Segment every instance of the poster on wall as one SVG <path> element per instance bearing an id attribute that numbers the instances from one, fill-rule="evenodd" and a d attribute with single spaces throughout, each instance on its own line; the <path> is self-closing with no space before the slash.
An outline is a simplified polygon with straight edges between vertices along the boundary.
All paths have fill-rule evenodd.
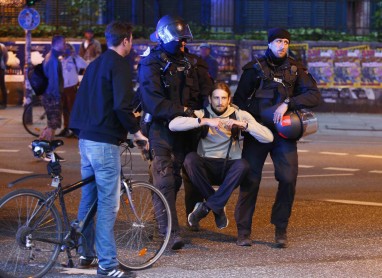
<path id="1" fill-rule="evenodd" d="M 382 88 L 382 50 L 362 50 L 361 69 L 362 73 L 361 78 L 361 86 L 363 87 Z"/>
<path id="2" fill-rule="evenodd" d="M 4 42 L 4 44 L 7 48 L 8 52 L 8 56 L 7 67 L 5 71 L 6 77 L 7 75 L 6 81 L 19 81 L 16 79 L 20 79 L 16 76 L 23 76 L 25 44 L 24 43 L 14 42 Z"/>
<path id="3" fill-rule="evenodd" d="M 211 47 L 211 51 L 210 55 L 214 57 L 218 61 L 219 73 L 234 73 L 236 74 L 237 70 L 236 61 L 236 45 L 227 43 L 208 42 Z M 189 52 L 194 54 L 199 55 L 199 49 L 200 43 L 191 43 L 186 45 L 189 50 Z"/>
<path id="4" fill-rule="evenodd" d="M 311 73 L 320 88 L 327 88 L 332 86 L 334 80 L 333 77 L 334 71 L 333 67 L 333 63 L 334 49 L 309 49 L 307 55 L 307 65 L 309 73 Z"/>
<path id="5" fill-rule="evenodd" d="M 361 80 L 361 67 L 360 65 L 361 51 L 357 49 L 355 50 L 346 50 L 340 49 L 335 51 L 333 66 L 334 64 L 334 81 L 333 85 L 336 86 L 347 87 L 351 87 L 360 86 Z"/>

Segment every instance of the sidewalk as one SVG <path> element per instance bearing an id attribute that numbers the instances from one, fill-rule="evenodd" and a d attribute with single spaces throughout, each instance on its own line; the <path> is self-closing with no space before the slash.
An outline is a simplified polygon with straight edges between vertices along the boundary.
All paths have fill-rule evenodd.
<path id="1" fill-rule="evenodd" d="M 377 137 L 382 137 L 382 114 L 341 113 L 323 112 L 317 112 L 316 115 L 318 119 L 319 129 L 316 135 L 340 135 L 344 136 L 349 135 L 354 136 Z M 23 128 L 21 119 L 23 111 L 23 107 L 19 106 L 10 106 L 6 108 L 8 109 L 0 110 L 0 127 L 5 125 L 9 126 L 13 126 L 12 130 L 12 134 L 30 136 Z"/>
<path id="2" fill-rule="evenodd" d="M 316 113 L 318 119 L 319 127 L 317 134 L 326 135 L 340 135 L 344 136 L 349 135 L 354 136 L 377 137 L 382 137 L 382 114 L 341 113 L 319 112 L 321 113 Z"/>

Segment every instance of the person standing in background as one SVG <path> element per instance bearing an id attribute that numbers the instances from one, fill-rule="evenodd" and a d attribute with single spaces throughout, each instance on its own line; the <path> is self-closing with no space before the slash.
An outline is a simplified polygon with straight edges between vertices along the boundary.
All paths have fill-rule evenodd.
<path id="1" fill-rule="evenodd" d="M 64 126 L 63 130 L 56 136 L 70 137 L 73 136 L 73 132 L 69 128 L 69 123 L 70 113 L 72 109 L 75 99 L 79 83 L 79 71 L 86 68 L 88 64 L 86 62 L 83 58 L 76 54 L 75 49 L 71 44 L 67 43 L 66 46 L 64 58 L 62 61 L 63 73 L 64 84 L 64 88 L 62 96 L 62 99 Z"/>
<path id="2" fill-rule="evenodd" d="M 98 57 L 102 52 L 101 44 L 98 40 L 94 39 L 94 34 L 93 30 L 89 29 L 87 29 L 84 33 L 85 40 L 81 43 L 79 51 L 79 56 L 81 56 L 88 64 Z"/>
<path id="3" fill-rule="evenodd" d="M 0 105 L 0 109 L 1 108 L 5 109 L 7 106 L 7 92 L 5 84 L 5 74 L 6 66 L 8 59 L 8 52 L 6 47 L 4 44 L 0 43 L 0 89 L 2 93 L 2 97 Z"/>
<path id="4" fill-rule="evenodd" d="M 200 55 L 203 60 L 208 64 L 208 71 L 213 80 L 215 81 L 217 80 L 218 72 L 218 63 L 216 59 L 212 56 L 211 55 L 211 45 L 207 43 L 202 43 L 199 48 L 200 50 Z"/>
<path id="5" fill-rule="evenodd" d="M 50 52 L 46 56 L 43 62 L 44 73 L 48 80 L 48 85 L 42 97 L 42 103 L 46 112 L 47 118 L 47 126 L 42 131 L 39 137 L 41 139 L 50 141 L 54 139 L 56 129 L 60 128 L 62 123 L 62 105 L 61 98 L 64 86 L 62 66 L 60 59 L 65 50 L 65 39 L 62 35 L 57 35 L 52 38 L 52 43 Z M 62 158 L 58 157 L 60 160 L 64 160 Z"/>

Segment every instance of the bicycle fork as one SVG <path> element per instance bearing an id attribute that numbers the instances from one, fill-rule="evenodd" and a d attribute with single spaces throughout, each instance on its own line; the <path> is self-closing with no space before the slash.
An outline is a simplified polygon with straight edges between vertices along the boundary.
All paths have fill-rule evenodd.
<path id="1" fill-rule="evenodd" d="M 126 179 L 122 179 L 122 183 L 126 191 L 126 192 L 128 199 L 129 205 L 131 208 L 133 212 L 135 217 L 139 222 L 140 223 L 134 223 L 133 225 L 139 226 L 143 226 L 142 222 L 139 217 L 135 208 L 132 198 L 132 188 L 128 183 Z"/>

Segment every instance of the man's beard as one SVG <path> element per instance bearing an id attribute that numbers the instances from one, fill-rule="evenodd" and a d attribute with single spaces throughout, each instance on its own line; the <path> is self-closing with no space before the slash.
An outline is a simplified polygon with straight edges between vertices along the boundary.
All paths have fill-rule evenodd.
<path id="1" fill-rule="evenodd" d="M 227 111 L 228 107 L 225 108 L 224 111 L 221 112 L 216 110 L 217 109 L 213 109 L 215 108 L 211 105 L 211 108 L 214 113 L 219 116 L 223 114 Z"/>

